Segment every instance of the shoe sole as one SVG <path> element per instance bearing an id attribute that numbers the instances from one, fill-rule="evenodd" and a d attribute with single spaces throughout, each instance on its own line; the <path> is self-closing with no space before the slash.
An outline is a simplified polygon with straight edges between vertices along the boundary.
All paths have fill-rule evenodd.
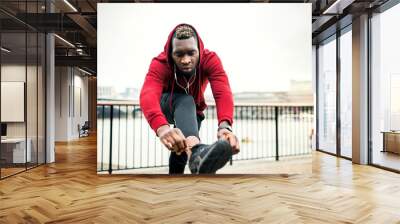
<path id="1" fill-rule="evenodd" d="M 204 173 L 202 174 L 209 173 L 214 173 L 219 169 L 226 165 L 227 162 L 229 161 L 232 154 L 232 150 L 231 147 L 227 141 L 223 140 L 220 140 L 215 143 L 211 147 L 209 151 L 199 165 L 199 168 L 198 173 Z"/>

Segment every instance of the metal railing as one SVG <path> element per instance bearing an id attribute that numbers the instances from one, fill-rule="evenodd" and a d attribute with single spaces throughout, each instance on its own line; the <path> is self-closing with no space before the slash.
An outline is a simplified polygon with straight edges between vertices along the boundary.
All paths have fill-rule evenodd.
<path id="1" fill-rule="evenodd" d="M 233 130 L 240 142 L 241 150 L 239 154 L 233 156 L 233 160 L 244 160 L 268 158 L 277 160 L 281 157 L 304 155 L 311 153 L 311 143 L 310 134 L 313 127 L 313 106 L 276 106 L 254 105 L 246 105 L 244 106 L 235 106 Z M 168 166 L 169 152 L 161 143 L 158 138 L 148 124 L 137 104 L 97 104 L 98 129 L 97 134 L 97 172 L 107 171 L 111 174 L 114 170 L 120 170 Z M 200 137 L 203 143 L 210 144 L 217 140 L 217 119 L 215 105 L 209 105 L 204 112 L 206 117 L 201 124 Z"/>

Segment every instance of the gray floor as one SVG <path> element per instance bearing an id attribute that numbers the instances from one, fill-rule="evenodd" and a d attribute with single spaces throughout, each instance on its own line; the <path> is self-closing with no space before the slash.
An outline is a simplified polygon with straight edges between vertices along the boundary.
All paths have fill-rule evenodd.
<path id="1" fill-rule="evenodd" d="M 282 158 L 278 161 L 261 159 L 255 160 L 251 160 L 233 161 L 232 165 L 228 164 L 224 167 L 216 172 L 219 174 L 312 174 L 312 155 L 311 155 Z M 136 169 L 117 171 L 113 171 L 113 174 L 168 174 L 168 167 L 162 167 L 158 168 L 150 168 Z M 190 171 L 186 165 L 185 174 L 190 174 Z"/>

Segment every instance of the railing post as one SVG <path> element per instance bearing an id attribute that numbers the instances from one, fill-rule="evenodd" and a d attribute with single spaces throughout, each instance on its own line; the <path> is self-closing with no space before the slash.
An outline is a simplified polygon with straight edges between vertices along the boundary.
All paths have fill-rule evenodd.
<path id="1" fill-rule="evenodd" d="M 104 115 L 105 105 L 102 105 L 102 113 L 101 117 L 102 118 L 101 137 L 101 142 L 102 140 L 101 145 L 101 171 L 104 171 L 103 165 L 104 163 L 103 157 L 104 155 L 103 151 L 104 147 Z"/>
<path id="2" fill-rule="evenodd" d="M 234 165 L 233 164 L 233 155 L 231 155 L 230 158 L 230 166 Z M 234 108 L 234 111 L 236 111 L 236 108 Z M 234 113 L 234 117 L 235 119 L 235 115 Z"/>
<path id="3" fill-rule="evenodd" d="M 113 105 L 111 105 L 110 108 L 110 146 L 109 163 L 109 174 L 112 174 L 112 147 L 113 131 Z"/>
<path id="4" fill-rule="evenodd" d="M 276 147 L 276 151 L 275 160 L 278 161 L 279 159 L 279 138 L 278 129 L 279 131 L 278 124 L 278 108 L 279 110 L 278 106 L 275 106 L 275 135 Z"/>

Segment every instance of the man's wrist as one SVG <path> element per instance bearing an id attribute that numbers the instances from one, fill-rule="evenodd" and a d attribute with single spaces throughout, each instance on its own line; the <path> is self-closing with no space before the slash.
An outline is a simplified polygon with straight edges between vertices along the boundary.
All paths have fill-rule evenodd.
<path id="1" fill-rule="evenodd" d="M 219 126 L 218 129 L 219 132 L 221 129 L 225 129 L 231 132 L 232 132 L 232 128 L 228 122 L 226 121 L 222 121 Z"/>
<path id="2" fill-rule="evenodd" d="M 160 135 L 164 134 L 166 131 L 170 129 L 169 125 L 163 125 L 159 127 L 156 132 L 157 132 L 157 136 L 160 137 Z"/>

